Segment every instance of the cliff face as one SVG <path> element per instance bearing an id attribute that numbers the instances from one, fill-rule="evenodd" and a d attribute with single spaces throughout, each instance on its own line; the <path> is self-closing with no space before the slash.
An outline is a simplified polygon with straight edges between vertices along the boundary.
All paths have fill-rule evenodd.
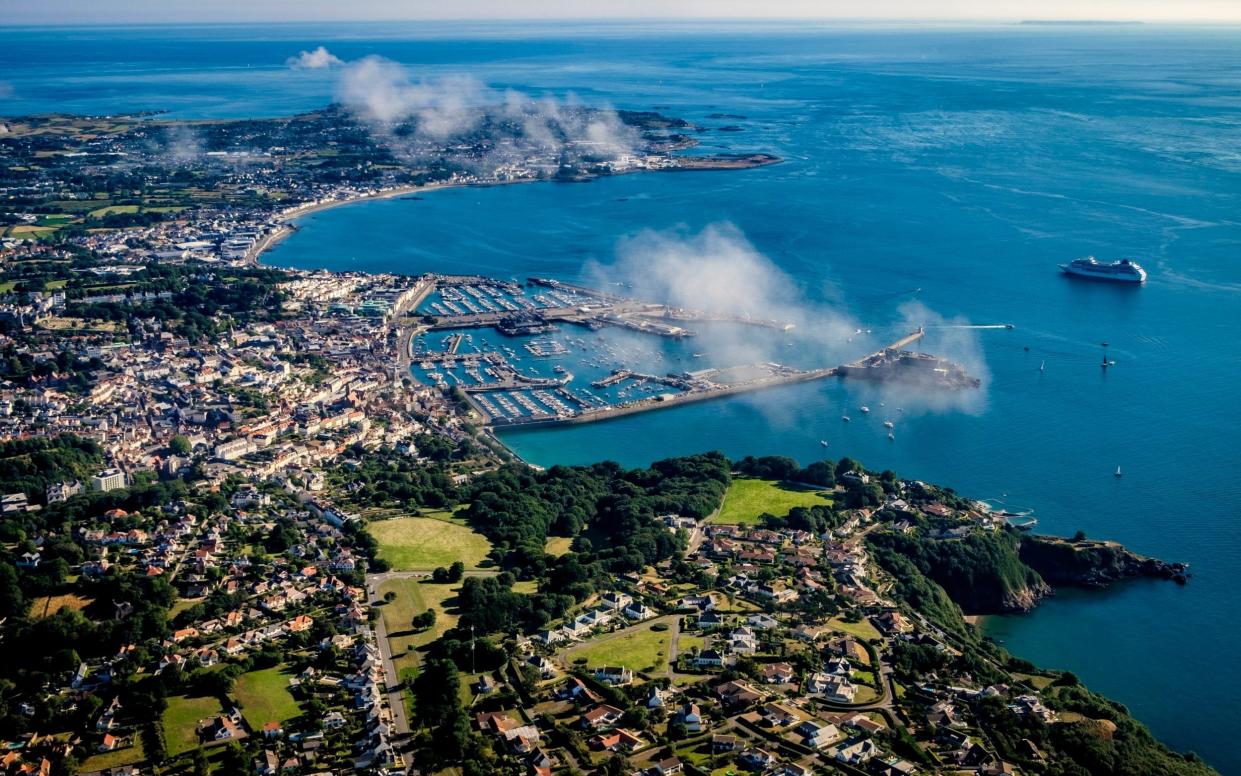
<path id="1" fill-rule="evenodd" d="M 1052 587 L 1042 580 L 1008 590 L 1000 603 L 997 613 L 1005 613 L 1028 612 L 1035 608 L 1041 600 L 1052 593 Z"/>
<path id="2" fill-rule="evenodd" d="M 1180 563 L 1170 563 L 1138 555 L 1115 543 L 1088 541 L 1075 542 L 1054 537 L 1028 535 L 1023 537 L 1018 551 L 1021 561 L 1038 572 L 1042 578 L 1053 585 L 1069 585 L 1083 587 L 1105 587 L 1119 580 L 1142 577 L 1168 579 L 1183 583 L 1188 577 L 1187 565 Z"/>
<path id="3" fill-rule="evenodd" d="M 979 532 L 959 539 L 941 540 L 891 534 L 880 534 L 871 537 L 872 546 L 897 552 L 912 560 L 921 572 L 941 586 L 955 603 L 967 614 L 993 614 L 1028 611 L 1051 592 L 1051 588 L 1038 572 L 1020 560 L 1016 532 L 988 533 Z"/>

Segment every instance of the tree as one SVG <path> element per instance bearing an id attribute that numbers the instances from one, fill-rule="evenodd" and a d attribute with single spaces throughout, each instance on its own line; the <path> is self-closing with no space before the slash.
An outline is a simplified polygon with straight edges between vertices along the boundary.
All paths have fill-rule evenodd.
<path id="1" fill-rule="evenodd" d="M 152 722 L 142 728 L 141 732 L 143 748 L 147 758 L 153 765 L 161 765 L 167 758 L 166 744 L 159 722 Z"/>
<path id="2" fill-rule="evenodd" d="M 835 475 L 838 479 L 847 472 L 858 471 L 862 469 L 861 465 L 856 461 L 848 457 L 842 457 L 836 465 Z"/>
<path id="3" fill-rule="evenodd" d="M 1078 529 L 1075 533 L 1072 539 L 1073 542 L 1078 543 L 1085 541 L 1087 537 L 1086 533 L 1082 530 Z"/>
<path id="4" fill-rule="evenodd" d="M 236 740 L 228 743 L 221 758 L 218 771 L 222 773 L 237 774 L 241 774 L 247 772 L 248 768 L 248 764 L 246 760 L 245 752 L 241 746 Z"/>
<path id="5" fill-rule="evenodd" d="M 172 452 L 180 456 L 188 456 L 193 448 L 187 436 L 178 434 L 173 437 L 170 441 L 169 446 Z"/>
<path id="6" fill-rule="evenodd" d="M 824 461 L 809 464 L 803 472 L 799 474 L 799 479 L 807 483 L 818 485 L 825 487 L 832 487 L 835 483 L 835 473 L 830 462 Z"/>
<path id="7" fill-rule="evenodd" d="M 209 776 L 210 772 L 210 767 L 205 753 L 201 746 L 194 750 L 192 757 L 193 776 Z"/>
<path id="8" fill-rule="evenodd" d="M 458 582 L 463 578 L 465 569 L 464 563 L 459 560 L 453 562 L 449 568 L 447 574 L 448 578 L 448 582 L 453 583 Z"/>
<path id="9" fill-rule="evenodd" d="M 436 623 L 436 613 L 434 608 L 430 608 L 425 611 L 418 614 L 413 617 L 411 623 L 412 627 L 417 630 L 425 630 L 430 628 Z"/>
<path id="10" fill-rule="evenodd" d="M 646 707 L 638 705 L 630 708 L 625 711 L 622 718 L 622 722 L 625 726 L 633 728 L 640 728 L 645 727 L 648 719 L 648 711 Z"/>

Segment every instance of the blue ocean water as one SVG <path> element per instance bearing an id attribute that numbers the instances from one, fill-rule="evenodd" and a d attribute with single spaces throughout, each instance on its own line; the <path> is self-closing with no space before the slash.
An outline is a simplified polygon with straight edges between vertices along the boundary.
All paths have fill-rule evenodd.
<path id="1" fill-rule="evenodd" d="M 730 223 L 820 305 L 872 329 L 876 340 L 923 319 L 1014 324 L 1014 330 L 933 329 L 927 347 L 967 358 L 988 380 L 975 401 L 941 405 L 838 383 L 818 383 L 585 426 L 510 434 L 505 440 L 529 460 L 543 464 L 613 458 L 629 465 L 715 447 L 733 455 L 783 453 L 808 461 L 827 451 L 1035 511 L 1043 531 L 1114 538 L 1141 552 L 1193 564 L 1192 584 L 1137 583 L 1100 593 L 1063 593 L 1028 616 L 991 619 L 988 630 L 1018 655 L 1076 672 L 1094 688 L 1121 701 L 1173 747 L 1197 751 L 1224 772 L 1241 772 L 1241 756 L 1227 743 L 1241 735 L 1241 723 L 1228 713 L 1241 687 L 1233 646 L 1241 635 L 1241 606 L 1235 593 L 1241 496 L 1238 468 L 1241 294 L 1241 30 L 1146 27 L 1073 29 L 771 25 L 568 26 L 544 24 L 31 29 L 0 29 L 0 113 L 164 109 L 185 117 L 262 115 L 317 107 L 333 97 L 334 72 L 288 70 L 285 58 L 322 44 L 345 60 L 377 52 L 425 74 L 467 72 L 492 85 L 636 109 L 659 108 L 714 129 L 700 136 L 708 150 L 772 150 L 786 162 L 746 172 L 629 175 L 588 183 L 449 190 L 319 212 L 267 257 L 272 263 L 298 267 L 589 277 L 589 265 L 614 262 L 619 241 L 646 228 L 692 234 L 712 224 Z M 1069 281 L 1054 265 L 1085 253 L 1136 257 L 1151 273 L 1139 289 Z M 902 405 L 894 441 L 855 409 L 882 401 Z M 1103 341 L 1116 367 L 1099 369 Z"/>

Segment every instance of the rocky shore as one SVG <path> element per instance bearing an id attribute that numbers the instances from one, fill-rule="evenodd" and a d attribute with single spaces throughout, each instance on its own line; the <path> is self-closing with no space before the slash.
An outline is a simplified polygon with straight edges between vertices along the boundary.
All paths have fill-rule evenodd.
<path id="1" fill-rule="evenodd" d="M 1169 579 L 1183 584 L 1189 579 L 1188 565 L 1138 555 L 1116 542 L 1083 540 L 1078 541 L 1046 536 L 1030 535 L 1024 537 L 1019 548 L 1019 556 L 1022 562 L 1034 569 L 1049 585 L 1102 588 L 1124 579 L 1141 578 Z"/>

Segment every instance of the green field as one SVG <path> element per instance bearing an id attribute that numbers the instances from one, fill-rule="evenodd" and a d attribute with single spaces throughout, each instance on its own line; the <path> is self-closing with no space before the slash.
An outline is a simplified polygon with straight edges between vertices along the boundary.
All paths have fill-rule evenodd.
<path id="1" fill-rule="evenodd" d="M 706 637 L 702 635 L 688 634 L 682 634 L 678 642 L 679 650 L 679 654 L 687 654 L 696 647 L 698 651 L 702 651 L 706 645 Z"/>
<path id="2" fill-rule="evenodd" d="M 223 710 L 215 697 L 200 697 L 172 696 L 168 698 L 168 706 L 162 716 L 162 720 L 166 744 L 169 755 L 174 756 L 197 748 L 199 743 L 197 733 L 198 722 L 203 719 L 221 714 Z"/>
<path id="3" fill-rule="evenodd" d="M 456 595 L 461 586 L 419 582 L 409 578 L 389 578 L 378 587 L 377 593 L 381 600 L 387 592 L 394 592 L 397 598 L 378 607 L 387 630 L 395 667 L 401 676 L 406 669 L 413 669 L 421 662 L 417 650 L 438 638 L 456 623 L 458 618 L 454 608 Z M 411 629 L 412 617 L 434 606 L 437 615 L 435 625 L 425 631 L 415 632 Z"/>
<path id="4" fill-rule="evenodd" d="M 35 239 L 42 236 L 50 234 L 56 231 L 56 227 L 47 227 L 31 225 L 17 225 L 10 228 L 7 236 L 15 238 Z"/>
<path id="5" fill-rule="evenodd" d="M 477 569 L 490 551 L 491 545 L 486 538 L 458 522 L 428 517 L 404 517 L 368 523 L 368 530 L 379 544 L 378 558 L 388 562 L 394 571 L 429 570 L 439 566 L 446 567 L 460 559 L 468 569 Z"/>
<path id="6" fill-rule="evenodd" d="M 271 721 L 286 723 L 300 715 L 299 706 L 289 691 L 288 684 L 290 676 L 283 665 L 244 674 L 235 681 L 234 694 L 239 703 L 244 717 L 252 730 L 261 730 L 264 724 Z"/>
<path id="7" fill-rule="evenodd" d="M 91 210 L 87 215 L 98 218 L 113 214 L 136 214 L 139 210 L 139 206 L 135 205 L 111 205 Z"/>
<path id="8" fill-rule="evenodd" d="M 726 492 L 723 504 L 718 514 L 711 518 L 711 522 L 725 524 L 758 525 L 760 514 L 769 513 L 778 517 L 785 517 L 792 508 L 831 504 L 829 491 L 817 490 L 782 484 L 774 481 L 751 479 L 734 479 Z"/>
<path id="9" fill-rule="evenodd" d="M 663 631 L 651 630 L 652 622 L 638 625 L 632 628 L 605 635 L 567 651 L 565 656 L 571 661 L 586 658 L 588 666 L 619 665 L 635 671 L 659 670 L 667 663 L 669 646 L 672 633 L 671 629 Z M 654 622 L 672 623 L 674 617 L 666 617 Z"/>
<path id="10" fill-rule="evenodd" d="M 881 634 L 869 621 L 864 619 L 856 623 L 852 623 L 846 622 L 838 618 L 833 618 L 826 623 L 827 627 L 853 636 L 860 639 L 867 640 L 877 639 L 881 638 Z"/>
<path id="11" fill-rule="evenodd" d="M 132 736 L 133 745 L 109 752 L 93 755 L 81 763 L 81 772 L 87 773 L 136 764 L 145 759 L 145 754 L 141 742 L 141 736 Z"/>

